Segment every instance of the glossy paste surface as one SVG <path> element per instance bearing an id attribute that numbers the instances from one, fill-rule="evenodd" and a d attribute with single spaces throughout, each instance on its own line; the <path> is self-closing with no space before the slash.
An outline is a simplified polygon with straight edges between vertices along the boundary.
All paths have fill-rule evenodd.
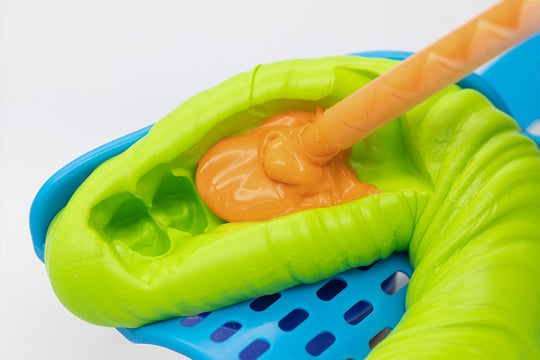
<path id="1" fill-rule="evenodd" d="M 323 162 L 313 161 L 303 149 L 300 134 L 322 114 L 322 108 L 317 108 L 315 112 L 303 111 L 289 111 L 272 116 L 256 128 L 244 134 L 221 140 L 206 152 L 199 162 L 196 175 L 196 187 L 205 204 L 219 217 L 229 222 L 252 221 L 261 221 L 308 209 L 332 206 L 357 199 L 361 197 L 380 192 L 374 186 L 358 181 L 348 161 L 351 151 L 341 151 Z"/>
<path id="2" fill-rule="evenodd" d="M 540 351 L 540 154 L 534 142 L 522 135 L 515 121 L 492 106 L 480 93 L 451 86 L 354 146 L 350 161 L 360 181 L 372 184 L 382 191 L 338 206 L 303 211 L 262 222 L 226 224 L 208 209 L 195 190 L 194 180 L 197 161 L 217 140 L 249 131 L 271 115 L 290 110 L 312 110 L 317 106 L 327 108 L 396 64 L 389 60 L 335 57 L 312 60 L 297 60 L 265 65 L 237 76 L 188 100 L 154 126 L 148 135 L 124 153 L 102 164 L 83 184 L 49 228 L 45 254 L 46 266 L 56 293 L 67 308 L 85 320 L 101 325 L 134 327 L 165 318 L 202 312 L 299 284 L 318 281 L 355 266 L 366 265 L 397 250 L 408 250 L 415 270 L 408 287 L 406 313 L 397 328 L 368 356 L 372 359 L 539 359 Z"/>

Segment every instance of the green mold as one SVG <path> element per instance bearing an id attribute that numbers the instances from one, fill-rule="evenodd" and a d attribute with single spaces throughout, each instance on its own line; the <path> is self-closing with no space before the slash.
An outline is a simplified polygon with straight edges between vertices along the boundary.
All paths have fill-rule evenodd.
<path id="1" fill-rule="evenodd" d="M 337 206 L 306 211 L 262 222 L 228 224 L 214 215 L 201 200 L 194 187 L 194 175 L 198 159 L 219 139 L 250 130 L 270 115 L 289 110 L 313 110 L 315 106 L 329 107 L 393 66 L 393 61 L 342 56 L 311 60 L 296 60 L 264 65 L 230 79 L 191 98 L 156 124 L 146 136 L 122 154 L 100 165 L 80 187 L 62 212 L 55 218 L 46 237 L 45 262 L 55 292 L 68 309 L 89 322 L 106 326 L 135 327 L 167 318 L 207 311 L 304 283 L 315 282 L 356 266 L 367 265 L 398 250 L 408 250 L 415 270 L 408 288 L 406 313 L 395 331 L 369 355 L 369 359 L 539 359 L 540 351 L 540 154 L 535 144 L 522 135 L 517 124 L 478 93 L 452 85 L 354 146 L 350 161 L 360 180 L 375 185 L 384 192 Z"/>

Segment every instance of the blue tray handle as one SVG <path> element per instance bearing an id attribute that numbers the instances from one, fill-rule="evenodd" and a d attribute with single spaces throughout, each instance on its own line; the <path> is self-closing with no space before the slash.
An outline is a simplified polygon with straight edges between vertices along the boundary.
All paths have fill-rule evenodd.
<path id="1" fill-rule="evenodd" d="M 507 53 L 486 69 L 482 76 L 505 100 L 513 116 L 520 125 L 526 134 L 531 138 L 540 146 L 540 134 L 531 134 L 527 129 L 534 121 L 540 121 L 540 34 L 536 35 Z"/>

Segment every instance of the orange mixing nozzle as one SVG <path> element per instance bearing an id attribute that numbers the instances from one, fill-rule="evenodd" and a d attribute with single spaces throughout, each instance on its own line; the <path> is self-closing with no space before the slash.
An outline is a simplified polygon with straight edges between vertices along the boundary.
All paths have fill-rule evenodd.
<path id="1" fill-rule="evenodd" d="M 305 130 L 302 137 L 304 149 L 312 156 L 330 156 L 340 150 L 348 148 L 444 88 L 458 81 L 491 59 L 540 30 L 540 0 L 506 0 L 499 3 L 423 50 L 413 55 L 356 92 L 325 111 L 322 117 Z"/>
<path id="2" fill-rule="evenodd" d="M 374 186 L 357 181 L 343 151 L 444 88 L 456 82 L 492 58 L 540 30 L 540 0 L 504 0 L 428 47 L 405 60 L 364 87 L 325 111 L 312 114 L 298 112 L 271 119 L 244 136 L 226 139 L 213 146 L 200 160 L 196 178 L 197 189 L 202 198 L 213 212 L 228 221 L 244 221 L 263 220 L 310 208 L 334 205 L 379 191 Z"/>

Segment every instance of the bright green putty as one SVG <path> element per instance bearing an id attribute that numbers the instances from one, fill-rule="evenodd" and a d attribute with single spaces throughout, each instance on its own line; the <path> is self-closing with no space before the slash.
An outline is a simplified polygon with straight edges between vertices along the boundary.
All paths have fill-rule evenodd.
<path id="1" fill-rule="evenodd" d="M 533 142 L 522 135 L 517 124 L 478 93 L 451 86 L 356 145 L 350 160 L 360 180 L 375 185 L 385 192 L 333 207 L 306 211 L 263 222 L 225 224 L 208 210 L 193 187 L 197 161 L 216 140 L 247 131 L 271 115 L 288 110 L 311 110 L 332 105 L 393 66 L 394 61 L 343 56 L 311 60 L 295 60 L 265 65 L 238 75 L 186 101 L 154 126 L 149 134 L 124 153 L 100 165 L 80 187 L 50 227 L 46 242 L 45 264 L 57 296 L 69 310 L 89 322 L 107 326 L 136 327 L 158 320 L 210 310 L 303 283 L 315 282 L 355 266 L 369 264 L 398 250 L 408 250 L 415 270 L 407 291 L 407 313 L 392 334 L 371 353 L 369 359 L 540 359 L 540 154 Z"/>

